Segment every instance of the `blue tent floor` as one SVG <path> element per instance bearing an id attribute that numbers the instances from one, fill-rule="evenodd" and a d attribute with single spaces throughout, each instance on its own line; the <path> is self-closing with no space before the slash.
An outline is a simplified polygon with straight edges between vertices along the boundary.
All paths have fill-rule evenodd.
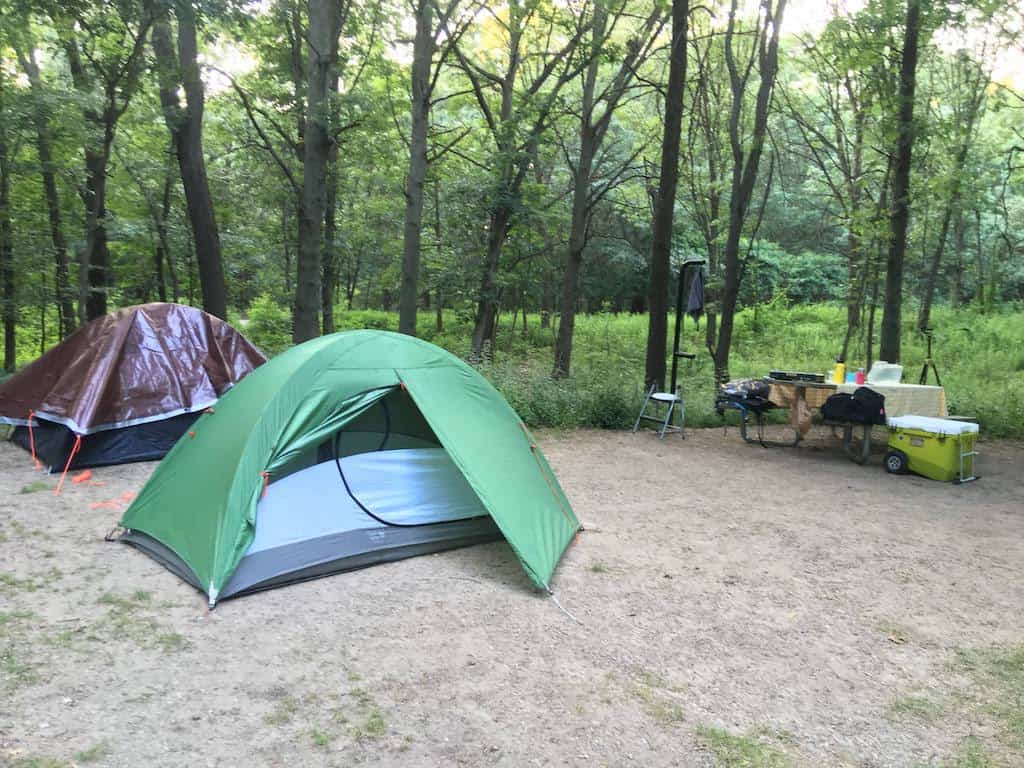
<path id="1" fill-rule="evenodd" d="M 218 599 L 388 561 L 501 539 L 500 531 L 456 466 L 441 448 L 414 448 L 359 454 L 340 460 L 352 496 L 346 490 L 335 461 L 317 464 L 272 483 L 258 506 L 255 537 Z M 140 531 L 130 531 L 122 537 L 201 589 L 192 571 L 170 550 Z M 391 524 L 382 523 L 367 514 L 351 496 L 381 519 Z"/>

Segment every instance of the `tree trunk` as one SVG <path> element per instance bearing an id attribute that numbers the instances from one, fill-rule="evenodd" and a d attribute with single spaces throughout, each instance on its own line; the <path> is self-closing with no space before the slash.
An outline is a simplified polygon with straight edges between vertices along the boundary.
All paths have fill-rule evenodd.
<path id="1" fill-rule="evenodd" d="M 303 182 L 299 215 L 299 244 L 294 308 L 293 341 L 297 344 L 316 337 L 320 333 L 322 241 L 326 190 L 326 169 L 332 142 L 329 123 L 328 92 L 336 64 L 341 21 L 341 14 L 337 0 L 308 0 L 306 117 L 303 160 Z"/>
<path id="2" fill-rule="evenodd" d="M 285 294 L 292 294 L 292 255 L 290 246 L 290 242 L 288 222 L 288 198 L 282 200 L 281 215 L 281 231 L 283 251 L 283 271 Z"/>
<path id="3" fill-rule="evenodd" d="M 472 356 L 479 360 L 483 352 L 485 343 L 494 337 L 496 330 L 496 320 L 499 296 L 498 275 L 501 250 L 510 227 L 512 212 L 506 205 L 498 205 L 490 215 L 487 248 L 482 269 L 480 292 L 472 341 Z"/>
<path id="4" fill-rule="evenodd" d="M 661 161 L 657 199 L 655 203 L 652 230 L 651 263 L 649 289 L 649 319 L 646 354 L 645 385 L 655 384 L 659 390 L 664 389 L 666 367 L 667 323 L 674 209 L 677 187 L 684 91 L 686 77 L 689 0 L 672 0 L 672 44 L 668 83 L 665 104 L 665 121 L 661 151 Z"/>
<path id="5" fill-rule="evenodd" d="M 166 122 L 174 141 L 194 243 L 204 310 L 220 318 L 227 317 L 227 298 L 218 228 L 206 171 L 202 135 L 205 94 L 197 60 L 197 44 L 194 11 L 190 2 L 178 3 L 178 29 L 177 52 L 175 56 L 170 24 L 165 12 L 154 24 L 152 39 L 160 74 L 160 97 Z M 180 106 L 178 93 L 179 85 L 185 93 L 185 107 Z M 149 11 L 155 14 L 155 0 L 145 0 Z"/>
<path id="6" fill-rule="evenodd" d="M 336 231 L 337 181 L 334 161 L 332 161 L 327 174 L 327 187 L 325 204 L 323 260 L 322 267 L 322 331 L 325 335 L 335 332 L 334 308 L 336 287 L 338 282 L 336 249 L 335 247 Z"/>
<path id="7" fill-rule="evenodd" d="M 732 95 L 732 107 L 729 119 L 729 138 L 732 151 L 733 163 L 728 225 L 724 254 L 725 270 L 721 307 L 714 358 L 716 383 L 722 384 L 729 379 L 729 360 L 735 312 L 737 307 L 741 277 L 740 240 L 747 216 L 758 173 L 767 131 L 767 122 L 778 65 L 778 41 L 786 0 L 779 0 L 773 17 L 769 2 L 763 5 L 766 15 L 758 70 L 760 82 L 755 102 L 755 113 L 750 138 L 744 141 L 740 124 L 740 116 L 745 95 L 745 75 L 741 78 L 733 57 L 732 43 L 737 2 L 733 0 L 726 34 L 725 53 L 730 75 Z M 748 150 L 743 149 L 746 142 Z"/>
<path id="8" fill-rule="evenodd" d="M 405 193 L 406 203 L 399 303 L 399 332 L 411 335 L 416 335 L 418 283 L 419 276 L 424 185 L 428 166 L 427 149 L 430 103 L 430 79 L 435 40 L 432 28 L 432 0 L 418 0 L 411 75 L 411 113 L 410 156 Z"/>
<path id="9" fill-rule="evenodd" d="M 338 151 L 336 143 L 331 149 L 326 176 L 326 188 L 324 223 L 324 240 L 323 244 L 321 301 L 322 307 L 322 331 L 325 335 L 335 332 L 334 308 L 336 290 L 338 282 L 338 266 L 336 248 L 338 175 L 337 170 Z M 339 78 L 336 72 L 331 87 L 331 94 L 338 93 Z M 332 109 L 332 120 L 336 120 L 336 110 Z"/>
<path id="10" fill-rule="evenodd" d="M 553 377 L 567 377 L 570 369 L 575 318 L 578 299 L 581 267 L 588 236 L 590 204 L 590 188 L 595 156 L 603 136 L 594 126 L 594 96 L 601 58 L 595 55 L 589 63 L 584 77 L 581 108 L 579 153 L 574 174 L 569 241 L 563 278 L 560 308 L 560 322 L 555 347 Z M 599 0 L 595 5 L 592 36 L 595 45 L 603 44 L 607 25 L 607 15 L 605 3 Z"/>
<path id="11" fill-rule="evenodd" d="M 986 274 L 982 247 L 981 224 L 981 212 L 979 208 L 974 209 L 976 243 L 975 252 L 976 282 L 976 299 L 980 312 L 984 315 L 986 308 Z"/>
<path id="12" fill-rule="evenodd" d="M 13 235 L 10 214 L 10 164 L 9 149 L 4 127 L 0 124 L 0 290 L 2 290 L 2 316 L 4 328 L 4 342 L 3 369 L 9 372 L 14 371 L 16 364 L 16 328 L 17 312 L 13 258 Z M 4 84 L 0 81 L 0 97 Z"/>
<path id="13" fill-rule="evenodd" d="M 950 271 L 949 301 L 952 307 L 958 307 L 962 302 L 963 280 L 964 269 L 963 256 L 965 249 L 965 228 L 963 210 L 961 206 L 956 209 L 953 227 L 953 243 L 955 260 Z"/>
<path id="14" fill-rule="evenodd" d="M 16 54 L 28 78 L 34 103 L 33 116 L 36 130 L 37 148 L 50 228 L 50 235 L 54 251 L 55 273 L 55 289 L 60 319 L 60 330 L 62 338 L 75 331 L 76 321 L 69 271 L 70 261 L 66 239 L 63 232 L 60 201 L 58 192 L 52 146 L 52 133 L 46 113 L 42 106 L 45 96 L 35 53 L 34 41 L 28 40 L 24 48 L 16 45 Z"/>
<path id="15" fill-rule="evenodd" d="M 546 329 L 551 327 L 551 316 L 554 302 L 553 279 L 550 269 L 545 269 L 542 276 L 540 307 L 540 329 Z"/>
<path id="16" fill-rule="evenodd" d="M 87 178 L 85 187 L 87 203 L 86 232 L 86 243 L 79 267 L 79 313 L 83 322 L 106 315 L 108 292 L 112 284 L 109 268 L 109 255 L 106 230 L 106 194 L 107 172 L 116 123 L 112 111 L 108 109 L 104 121 L 104 135 L 99 147 L 85 149 Z"/>
<path id="17" fill-rule="evenodd" d="M 171 189 L 173 177 L 171 168 L 168 167 L 162 191 L 160 208 L 156 209 L 155 205 L 150 205 L 153 216 L 157 239 L 154 256 L 156 271 L 158 296 L 160 301 L 167 301 L 167 289 L 165 275 L 165 271 L 171 275 L 173 301 L 178 302 L 178 286 L 170 252 L 167 229 L 167 222 L 170 210 Z"/>
<path id="18" fill-rule="evenodd" d="M 920 26 L 920 0 L 908 0 L 903 48 L 900 71 L 898 137 L 894 166 L 890 233 L 880 345 L 880 357 L 888 362 L 899 363 L 901 354 L 901 322 L 903 271 L 910 211 L 910 181 L 912 152 L 914 137 L 913 113 Z"/>

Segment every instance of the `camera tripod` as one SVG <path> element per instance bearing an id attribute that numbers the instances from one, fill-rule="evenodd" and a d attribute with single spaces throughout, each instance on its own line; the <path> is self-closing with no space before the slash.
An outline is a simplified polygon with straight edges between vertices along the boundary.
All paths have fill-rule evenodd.
<path id="1" fill-rule="evenodd" d="M 927 338 L 927 351 L 920 375 L 919 380 L 919 385 L 926 385 L 928 380 L 928 373 L 930 368 L 934 374 L 937 386 L 941 386 L 941 381 L 938 370 L 932 357 L 933 328 L 928 327 L 921 327 L 921 332 Z"/>

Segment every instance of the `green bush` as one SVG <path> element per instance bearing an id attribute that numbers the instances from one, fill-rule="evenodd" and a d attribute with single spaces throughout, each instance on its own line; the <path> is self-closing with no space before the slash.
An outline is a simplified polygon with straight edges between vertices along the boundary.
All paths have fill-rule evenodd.
<path id="1" fill-rule="evenodd" d="M 292 339 L 292 325 L 290 312 L 278 304 L 268 294 L 261 294 L 250 306 L 247 320 L 243 319 L 236 320 L 236 327 L 269 357 L 276 355 L 290 346 Z"/>

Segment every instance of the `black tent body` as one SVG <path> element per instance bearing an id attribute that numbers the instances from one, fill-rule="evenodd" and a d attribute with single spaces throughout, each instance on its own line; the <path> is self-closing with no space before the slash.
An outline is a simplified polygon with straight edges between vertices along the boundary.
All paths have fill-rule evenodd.
<path id="1" fill-rule="evenodd" d="M 83 435 L 69 466 L 69 470 L 123 463 L 158 460 L 166 454 L 202 413 L 192 412 L 165 419 Z M 35 454 L 41 463 L 55 470 L 63 469 L 74 446 L 77 435 L 64 425 L 39 419 L 31 431 L 25 426 L 16 426 L 10 440 L 30 452 L 34 441 Z"/>

